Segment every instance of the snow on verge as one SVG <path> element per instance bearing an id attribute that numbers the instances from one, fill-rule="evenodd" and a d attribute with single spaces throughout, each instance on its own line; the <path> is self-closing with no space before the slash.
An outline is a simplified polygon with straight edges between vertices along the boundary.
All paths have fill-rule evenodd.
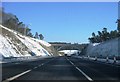
<path id="1" fill-rule="evenodd" d="M 120 56 L 120 51 L 118 49 L 118 45 L 119 39 L 117 38 L 112 40 L 110 40 L 102 43 L 98 43 L 97 46 L 95 42 L 95 44 L 89 44 L 89 46 L 87 48 L 87 55 L 92 56 L 104 56 L 102 57 L 110 56 Z"/>
<path id="2" fill-rule="evenodd" d="M 68 54 L 69 55 L 74 54 L 78 55 L 78 52 L 81 52 L 78 50 L 62 50 L 58 52 L 63 52 L 64 54 Z"/>

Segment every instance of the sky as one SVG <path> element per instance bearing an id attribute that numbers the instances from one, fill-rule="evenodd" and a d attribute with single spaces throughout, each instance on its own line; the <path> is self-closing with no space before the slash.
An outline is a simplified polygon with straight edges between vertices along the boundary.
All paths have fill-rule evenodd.
<path id="1" fill-rule="evenodd" d="M 108 31 L 117 29 L 116 21 L 118 17 L 118 3 L 116 2 L 3 2 L 2 4 L 3 8 L 4 6 L 5 12 L 15 14 L 19 19 L 19 20 L 23 22 L 31 28 L 33 33 L 35 34 L 35 32 L 42 33 L 44 36 L 46 41 L 51 42 L 62 42 L 81 43 L 89 43 L 88 38 L 91 37 L 92 32 L 98 33 L 97 32 L 97 31 L 101 31 L 104 27 L 108 28 Z"/>

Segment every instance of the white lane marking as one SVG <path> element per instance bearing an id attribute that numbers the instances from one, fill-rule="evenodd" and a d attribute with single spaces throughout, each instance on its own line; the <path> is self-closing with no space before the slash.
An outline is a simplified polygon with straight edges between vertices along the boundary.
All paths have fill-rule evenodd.
<path id="1" fill-rule="evenodd" d="M 37 67 L 32 68 L 35 69 L 39 67 Z"/>
<path id="2" fill-rule="evenodd" d="M 71 61 L 69 61 L 71 64 L 75 66 Z"/>
<path id="3" fill-rule="evenodd" d="M 88 75 L 84 73 L 81 69 L 76 66 L 75 65 L 74 63 L 69 60 L 70 63 L 80 72 L 90 81 L 93 81 Z M 68 61 L 68 58 L 67 59 Z"/>
<path id="4" fill-rule="evenodd" d="M 14 80 L 19 77 L 24 75 L 25 74 L 30 72 L 31 71 L 33 70 L 28 70 L 19 74 L 9 78 L 1 82 L 8 82 Z M 41 66 L 46 64 L 47 63 L 43 63 L 37 66 L 40 66 L 41 68 Z M 53 60 L 53 59 L 47 62 L 48 63 Z M 37 67 L 32 68 L 35 69 L 39 67 Z"/>
<path id="5" fill-rule="evenodd" d="M 70 60 L 66 57 L 66 58 L 68 61 Z"/>
<path id="6" fill-rule="evenodd" d="M 85 74 L 82 70 L 77 67 L 75 68 L 80 71 L 89 81 L 93 81 L 89 76 Z"/>
<path id="7" fill-rule="evenodd" d="M 44 63 L 39 65 L 37 66 L 40 67 L 44 65 Z"/>
<path id="8" fill-rule="evenodd" d="M 40 65 L 37 66 L 40 67 L 46 64 L 47 63 L 51 62 L 49 60 L 48 62 L 40 64 Z"/>
<path id="9" fill-rule="evenodd" d="M 40 67 L 52 61 L 54 59 L 51 60 L 46 62 L 39 65 L 37 66 Z"/>
<path id="10" fill-rule="evenodd" d="M 45 64 L 46 63 L 42 63 L 41 66 Z M 49 60 L 49 62 L 50 62 L 50 61 Z"/>
<path id="11" fill-rule="evenodd" d="M 19 63 L 14 63 L 17 64 L 21 64 Z"/>
<path id="12" fill-rule="evenodd" d="M 32 70 L 28 70 L 26 71 L 21 73 L 15 76 L 9 78 L 3 81 L 4 82 L 8 82 L 13 80 L 27 73 L 31 71 Z"/>
<path id="13" fill-rule="evenodd" d="M 33 70 L 28 70 L 19 74 L 9 78 L 1 82 L 8 82 L 14 80 L 19 77 Z M 46 63 L 41 63 L 43 64 L 37 65 L 40 67 Z M 35 67 L 32 69 L 37 69 L 39 67 Z M 50 62 L 50 61 L 49 60 L 49 62 Z"/>
<path id="14" fill-rule="evenodd" d="M 38 65 L 39 67 L 43 65 Z"/>

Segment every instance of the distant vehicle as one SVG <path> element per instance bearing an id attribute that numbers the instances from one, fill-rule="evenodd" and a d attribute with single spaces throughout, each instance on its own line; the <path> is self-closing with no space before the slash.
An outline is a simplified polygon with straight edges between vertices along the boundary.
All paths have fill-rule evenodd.
<path id="1" fill-rule="evenodd" d="M 65 56 L 70 57 L 71 57 L 71 54 L 64 54 Z"/>
<path id="2" fill-rule="evenodd" d="M 67 56 L 67 54 L 63 54 L 66 56 Z"/>

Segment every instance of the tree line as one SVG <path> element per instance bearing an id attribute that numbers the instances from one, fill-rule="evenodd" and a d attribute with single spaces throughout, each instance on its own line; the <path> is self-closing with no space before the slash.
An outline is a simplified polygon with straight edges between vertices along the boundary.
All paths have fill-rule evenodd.
<path id="1" fill-rule="evenodd" d="M 102 31 L 98 31 L 98 34 L 93 33 L 95 32 L 92 33 L 92 37 L 88 38 L 88 40 L 92 43 L 98 43 L 106 41 L 112 39 L 120 37 L 120 19 L 117 19 L 116 24 L 117 22 L 117 30 L 114 30 L 109 32 L 108 33 L 107 28 L 103 28 L 103 30 Z"/>
<path id="2" fill-rule="evenodd" d="M 27 25 L 20 21 L 16 15 L 10 13 L 6 13 L 3 8 L 1 12 L 0 10 L 0 13 L 2 13 L 2 25 L 17 32 L 17 33 L 21 33 L 20 34 L 28 36 L 34 38 L 38 39 L 43 40 L 44 38 L 43 34 L 38 34 L 38 32 L 35 33 L 35 36 L 31 31 L 31 30 L 28 25 Z"/>

